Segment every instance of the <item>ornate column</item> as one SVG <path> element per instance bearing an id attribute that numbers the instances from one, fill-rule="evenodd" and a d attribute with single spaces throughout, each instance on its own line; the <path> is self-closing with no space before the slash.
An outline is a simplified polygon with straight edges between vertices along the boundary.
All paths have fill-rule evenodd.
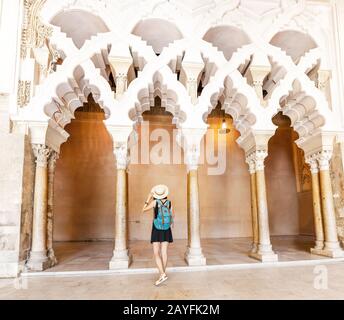
<path id="1" fill-rule="evenodd" d="M 54 195 L 54 180 L 56 161 L 58 158 L 58 153 L 53 150 L 49 158 L 48 165 L 48 195 L 47 218 L 47 252 L 50 263 L 50 267 L 51 267 L 57 264 L 57 260 L 54 253 L 53 246 L 53 223 L 54 219 L 53 215 Z"/>
<path id="2" fill-rule="evenodd" d="M 253 55 L 253 58 L 251 63 L 248 68 L 250 72 L 252 79 L 252 83 L 258 97 L 259 97 L 262 106 L 266 106 L 267 104 L 268 103 L 264 100 L 263 91 L 263 87 L 264 81 L 267 76 L 271 72 L 272 68 L 267 56 L 263 53 L 258 51 Z"/>
<path id="3" fill-rule="evenodd" d="M 249 166 L 250 178 L 250 184 L 251 202 L 252 224 L 252 231 L 253 237 L 251 253 L 256 253 L 258 249 L 259 238 L 258 217 L 257 199 L 256 180 L 255 162 L 252 158 L 252 156 L 250 156 L 246 158 L 246 162 L 247 162 Z"/>
<path id="4" fill-rule="evenodd" d="M 182 62 L 182 66 L 180 74 L 180 80 L 186 88 L 193 104 L 197 104 L 198 84 L 200 77 L 205 65 L 201 55 L 200 51 L 196 49 L 198 46 L 191 46 L 187 49 L 186 49 L 184 57 Z"/>
<path id="5" fill-rule="evenodd" d="M 116 99 L 120 98 L 127 89 L 128 73 L 129 69 L 133 62 L 133 60 L 130 52 L 128 46 L 122 45 L 116 45 L 118 44 L 112 46 L 112 48 L 108 57 L 110 66 L 113 74 L 116 86 L 116 93 L 115 95 Z"/>
<path id="6" fill-rule="evenodd" d="M 36 158 L 35 180 L 34 195 L 34 208 L 33 215 L 32 238 L 32 242 L 30 256 L 27 265 L 29 269 L 39 271 L 46 269 L 49 265 L 49 261 L 47 255 L 46 237 L 47 233 L 47 211 L 48 189 L 48 172 L 47 167 L 50 150 L 47 146 L 40 144 L 33 144 L 33 151 Z"/>
<path id="7" fill-rule="evenodd" d="M 332 150 L 321 150 L 316 156 L 319 164 L 320 172 L 321 207 L 322 206 L 324 229 L 325 241 L 324 250 L 317 250 L 317 254 L 318 254 L 335 258 L 344 256 L 344 251 L 340 247 L 338 239 L 335 212 L 333 200 L 333 195 L 330 174 L 330 160 L 332 156 Z"/>
<path id="8" fill-rule="evenodd" d="M 268 212 L 267 198 L 266 191 L 265 174 L 264 167 L 264 161 L 268 154 L 267 149 L 259 149 L 254 151 L 254 155 L 250 155 L 255 162 L 256 176 L 257 207 L 258 225 L 258 251 L 250 253 L 250 256 L 263 262 L 272 262 L 278 260 L 278 256 L 272 251 L 272 247 L 270 239 Z"/>
<path id="9" fill-rule="evenodd" d="M 128 249 L 127 242 L 127 170 L 126 172 L 129 161 L 128 152 L 128 146 L 126 141 L 124 142 L 119 142 L 115 143 L 115 148 L 114 152 L 116 157 L 117 163 L 117 174 L 116 197 L 116 209 L 115 232 L 115 247 L 113 252 L 113 256 L 109 264 L 109 269 L 119 269 L 128 268 L 131 262 L 131 256 Z"/>
<path id="10" fill-rule="evenodd" d="M 193 131 L 196 129 L 184 130 L 183 129 L 184 139 L 184 154 L 186 159 L 187 169 L 187 202 L 188 224 L 188 246 L 185 255 L 185 259 L 188 265 L 195 266 L 206 265 L 206 259 L 202 252 L 200 237 L 200 207 L 199 202 L 198 179 L 198 168 L 200 153 L 200 143 L 205 131 L 203 130 L 199 130 Z"/>
<path id="11" fill-rule="evenodd" d="M 319 175 L 319 169 L 317 160 L 313 157 L 310 157 L 305 161 L 310 165 L 312 177 L 312 191 L 313 205 L 314 223 L 316 240 L 315 241 L 315 247 L 311 249 L 311 253 L 316 254 L 318 250 L 322 250 L 324 246 L 324 236 L 321 206 L 320 196 Z"/>

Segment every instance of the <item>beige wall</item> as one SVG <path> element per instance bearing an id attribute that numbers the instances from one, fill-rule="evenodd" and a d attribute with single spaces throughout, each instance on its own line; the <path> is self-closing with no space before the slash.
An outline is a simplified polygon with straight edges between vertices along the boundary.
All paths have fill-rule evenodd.
<path id="1" fill-rule="evenodd" d="M 292 138 L 292 132 L 291 128 L 282 126 L 276 130 L 275 135 L 269 141 L 268 149 L 269 153 L 265 163 L 267 191 L 268 197 L 269 219 L 271 235 L 293 235 L 299 233 L 298 200 L 296 186 L 296 181 L 293 161 Z"/>
<path id="2" fill-rule="evenodd" d="M 56 161 L 56 170 L 54 188 L 54 213 L 55 217 L 54 234 L 54 240 L 78 240 L 101 239 L 109 239 L 113 237 L 114 231 L 115 196 L 116 180 L 115 159 L 112 151 L 113 147 L 112 140 L 103 123 L 104 115 L 100 113 L 76 112 L 76 118 L 66 128 L 70 135 L 68 141 L 61 146 L 60 158 Z"/>
<path id="3" fill-rule="evenodd" d="M 62 146 L 60 158 L 57 162 L 55 182 L 55 219 L 54 240 L 65 240 L 111 239 L 114 235 L 115 197 L 115 189 L 116 177 L 112 141 L 102 122 L 103 114 L 97 113 L 77 112 L 77 118 L 66 128 L 71 135 L 68 141 Z M 235 141 L 239 135 L 228 120 L 231 131 L 228 135 L 221 135 L 220 139 L 225 139 L 227 144 L 226 153 L 226 172 L 222 175 L 209 176 L 207 172 L 208 166 L 202 163 L 199 170 L 199 184 L 201 211 L 201 237 L 208 238 L 242 237 L 251 236 L 251 224 L 249 175 L 243 152 Z M 153 185 L 163 183 L 168 185 L 171 191 L 170 197 L 174 205 L 175 219 L 174 238 L 187 238 L 186 193 L 186 167 L 182 164 L 130 164 L 128 172 L 128 183 L 129 238 L 149 240 L 152 221 L 152 213 L 141 214 L 141 209 L 148 193 Z M 283 235 L 298 234 L 302 225 L 299 215 L 298 197 L 293 164 L 291 129 L 278 129 L 269 142 L 269 156 L 266 161 L 266 171 L 271 233 L 275 235 Z M 159 115 L 147 115 L 144 120 L 150 120 L 150 132 L 157 128 L 165 128 L 170 134 L 175 126 L 171 124 L 171 117 Z M 222 120 L 210 119 L 211 128 L 218 128 Z M 150 142 L 150 151 L 153 146 L 158 142 Z M 170 145 L 172 146 L 173 138 L 171 133 Z M 139 155 L 142 150 L 137 149 Z M 139 146 L 141 137 L 139 133 Z"/>

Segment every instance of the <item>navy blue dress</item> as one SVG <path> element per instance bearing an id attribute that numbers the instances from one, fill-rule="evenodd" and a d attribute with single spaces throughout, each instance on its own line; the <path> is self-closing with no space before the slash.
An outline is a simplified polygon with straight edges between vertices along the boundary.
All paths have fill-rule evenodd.
<path id="1" fill-rule="evenodd" d="M 151 239 L 151 243 L 156 242 L 167 242 L 171 243 L 173 242 L 173 238 L 171 228 L 170 228 L 166 230 L 160 230 L 155 227 L 153 221 L 152 226 Z M 154 219 L 156 219 L 158 212 L 158 206 L 156 203 L 156 206 L 154 208 Z M 165 201 L 168 199 L 163 199 L 162 202 L 165 203 Z M 171 201 L 169 204 L 169 208 L 171 208 Z"/>

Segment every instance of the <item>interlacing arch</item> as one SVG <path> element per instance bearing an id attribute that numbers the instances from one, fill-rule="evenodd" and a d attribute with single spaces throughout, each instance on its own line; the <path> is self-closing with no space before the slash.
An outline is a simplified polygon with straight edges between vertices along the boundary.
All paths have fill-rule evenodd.
<path id="1" fill-rule="evenodd" d="M 204 127 L 207 117 L 219 102 L 226 113 L 232 116 L 234 125 L 241 134 L 239 141 L 253 130 L 274 130 L 275 126 L 271 122 L 272 117 L 280 111 L 289 116 L 295 129 L 299 134 L 300 139 L 305 139 L 319 130 L 332 128 L 336 124 L 324 95 L 307 74 L 321 62 L 321 51 L 318 47 L 310 50 L 295 64 L 290 57 L 281 49 L 272 45 L 251 43 L 238 48 L 227 62 L 225 55 L 210 43 L 202 40 L 184 38 L 171 43 L 157 56 L 151 46 L 138 36 L 129 35 L 125 39 L 114 30 L 93 36 L 78 50 L 74 44 L 59 27 L 53 26 L 53 32 L 48 44 L 62 56 L 63 62 L 54 73 L 49 75 L 43 83 L 35 89 L 36 95 L 28 106 L 20 110 L 20 118 L 30 121 L 49 120 L 49 126 L 58 130 L 66 135 L 61 129 L 73 118 L 74 111 L 87 101 L 87 97 L 91 92 L 95 100 L 105 112 L 107 125 L 131 126 L 142 119 L 142 113 L 154 105 L 154 98 L 159 95 L 163 107 L 174 115 L 173 121 L 176 125 L 188 128 Z M 201 82 L 203 88 L 196 102 L 192 102 L 185 82 L 181 83 L 180 75 L 185 57 L 189 50 L 198 51 L 200 59 L 196 62 L 203 66 L 197 82 Z M 121 97 L 115 98 L 109 84 L 111 57 L 123 53 L 132 62 L 128 72 L 128 87 Z M 264 85 L 268 90 L 262 99 L 267 103 L 264 107 L 253 86 L 252 80 L 247 77 L 247 69 L 253 62 L 257 51 L 266 56 L 271 70 Z"/>

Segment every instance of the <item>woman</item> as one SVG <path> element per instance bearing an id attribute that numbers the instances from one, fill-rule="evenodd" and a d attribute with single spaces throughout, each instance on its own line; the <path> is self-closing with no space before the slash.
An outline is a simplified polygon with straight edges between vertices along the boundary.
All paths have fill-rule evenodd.
<path id="1" fill-rule="evenodd" d="M 166 273 L 166 269 L 168 256 L 167 254 L 168 244 L 173 242 L 171 227 L 173 225 L 172 208 L 171 201 L 167 199 L 168 193 L 168 187 L 164 185 L 158 185 L 153 187 L 145 203 L 143 208 L 143 212 L 149 211 L 150 209 L 154 208 L 154 216 L 153 220 L 151 238 L 151 242 L 153 245 L 153 250 L 156 264 L 158 268 L 160 273 L 160 277 L 155 283 L 156 287 L 168 279 Z M 157 221 L 158 219 L 159 212 L 162 212 L 162 207 L 166 207 L 164 212 L 170 213 L 171 217 L 166 219 L 165 214 L 164 216 L 166 220 L 165 224 L 167 229 L 162 231 Z M 168 211 L 165 211 L 167 207 Z"/>

